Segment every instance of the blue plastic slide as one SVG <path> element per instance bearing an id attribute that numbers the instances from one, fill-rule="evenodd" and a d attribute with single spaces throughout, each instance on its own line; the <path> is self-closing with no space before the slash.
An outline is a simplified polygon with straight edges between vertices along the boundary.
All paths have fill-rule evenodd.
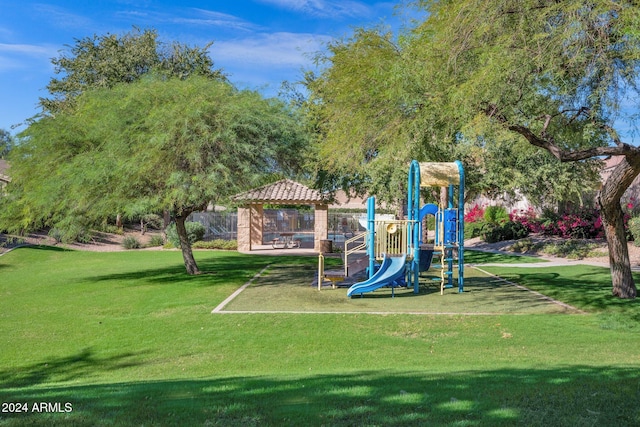
<path id="1" fill-rule="evenodd" d="M 400 257 L 387 257 L 385 253 L 380 269 L 372 277 L 365 281 L 357 283 L 351 286 L 347 292 L 347 296 L 350 297 L 353 295 L 360 295 L 364 293 L 373 291 L 381 287 L 386 286 L 403 277 L 405 272 L 406 254 Z"/>

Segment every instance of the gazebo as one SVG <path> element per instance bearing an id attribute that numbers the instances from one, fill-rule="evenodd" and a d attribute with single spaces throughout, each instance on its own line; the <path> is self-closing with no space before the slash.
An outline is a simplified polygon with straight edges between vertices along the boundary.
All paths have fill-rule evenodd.
<path id="1" fill-rule="evenodd" d="M 328 200 L 320 191 L 312 189 L 292 180 L 285 179 L 233 196 L 233 200 L 240 203 L 238 210 L 237 238 L 239 251 L 250 251 L 254 248 L 263 244 L 263 204 L 296 205 L 313 205 L 315 210 L 314 221 L 314 250 L 320 251 L 321 247 L 320 241 L 328 238 Z"/>

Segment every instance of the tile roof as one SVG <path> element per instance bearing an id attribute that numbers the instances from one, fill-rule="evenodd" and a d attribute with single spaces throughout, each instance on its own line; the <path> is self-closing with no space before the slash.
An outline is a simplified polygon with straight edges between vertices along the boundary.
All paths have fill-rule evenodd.
<path id="1" fill-rule="evenodd" d="M 325 203 L 327 200 L 321 192 L 310 188 L 297 182 L 288 179 L 284 179 L 234 196 L 231 198 L 236 201 L 243 201 L 253 203 L 272 203 L 276 204 L 303 203 Z"/>

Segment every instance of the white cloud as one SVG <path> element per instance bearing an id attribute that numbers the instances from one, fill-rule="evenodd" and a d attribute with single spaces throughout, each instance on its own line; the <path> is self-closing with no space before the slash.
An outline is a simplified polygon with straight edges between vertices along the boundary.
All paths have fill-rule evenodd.
<path id="1" fill-rule="evenodd" d="M 38 45 L 20 44 L 12 44 L 0 43 L 0 52 L 9 52 L 28 55 L 33 56 L 42 56 L 51 54 L 51 47 L 47 47 Z"/>
<path id="2" fill-rule="evenodd" d="M 4 72 L 10 70 L 14 70 L 18 69 L 23 68 L 23 64 L 18 61 L 14 59 L 9 57 L 5 57 L 4 55 L 0 55 L 0 72 Z"/>
<path id="3" fill-rule="evenodd" d="M 26 69 L 48 69 L 51 67 L 50 60 L 52 57 L 56 56 L 58 52 L 57 47 L 46 45 L 14 44 L 0 43 L 0 72 L 4 72 L 9 70 Z"/>
<path id="4" fill-rule="evenodd" d="M 95 26 L 92 20 L 83 16 L 69 12 L 63 8 L 47 4 L 38 3 L 33 5 L 34 10 L 39 14 L 45 16 L 47 22 L 53 25 L 53 26 L 67 30 L 73 28 L 78 28 L 83 30 L 95 28 Z"/>
<path id="5" fill-rule="evenodd" d="M 218 27 L 226 29 L 231 29 L 247 31 L 253 31 L 261 29 L 254 24 L 236 16 L 219 12 L 196 8 L 185 9 L 186 13 L 178 15 L 164 12 L 155 12 L 136 10 L 119 11 L 115 14 L 121 19 L 127 19 L 134 22 L 143 22 L 149 25 L 166 24 L 191 25 L 196 25 L 206 27 Z"/>
<path id="6" fill-rule="evenodd" d="M 311 34 L 303 34 L 282 32 L 258 34 L 251 37 L 240 39 L 220 41 L 216 41 L 210 49 L 211 55 L 214 61 L 226 68 L 225 64 L 231 64 L 235 67 L 257 66 L 264 67 L 300 67 L 310 65 L 310 59 L 308 55 L 321 50 L 326 42 L 331 39 L 327 36 L 323 36 Z"/>
<path id="7" fill-rule="evenodd" d="M 320 17 L 361 17 L 370 15 L 371 9 L 365 4 L 357 1 L 347 0 L 257 0 L 257 1 L 285 9 L 291 10 L 310 15 Z"/>
<path id="8" fill-rule="evenodd" d="M 200 16 L 196 18 L 180 18 L 186 22 L 204 25 L 209 25 L 242 30 L 255 30 L 260 28 L 258 26 L 241 18 L 232 15 L 219 12 L 195 8 L 193 10 L 199 13 Z"/>

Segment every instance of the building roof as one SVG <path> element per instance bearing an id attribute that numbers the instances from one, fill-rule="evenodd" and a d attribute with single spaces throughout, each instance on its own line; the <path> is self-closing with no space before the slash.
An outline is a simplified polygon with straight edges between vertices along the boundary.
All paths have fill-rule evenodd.
<path id="1" fill-rule="evenodd" d="M 270 184 L 238 194 L 232 197 L 233 200 L 238 202 L 259 203 L 288 204 L 307 204 L 326 203 L 327 201 L 323 194 L 317 190 L 311 189 L 304 185 L 288 179 L 284 179 Z"/>

